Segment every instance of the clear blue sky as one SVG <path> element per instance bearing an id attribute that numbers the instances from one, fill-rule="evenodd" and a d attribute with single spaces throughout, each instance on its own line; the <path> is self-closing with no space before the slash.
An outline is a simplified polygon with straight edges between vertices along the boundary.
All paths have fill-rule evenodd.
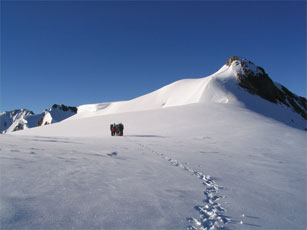
<path id="1" fill-rule="evenodd" d="M 83 104 L 132 99 L 155 90 L 174 81 L 185 78 L 199 78 L 212 74 L 222 66 L 230 56 L 236 55 L 244 57 L 263 67 L 272 79 L 283 84 L 295 93 L 306 97 L 306 5 L 305 1 L 273 2 L 219 1 L 215 2 L 207 1 L 189 2 L 185 1 L 151 2 L 138 1 L 134 2 L 84 1 L 20 1 L 1 1 L 1 96 L 0 111 L 12 110 L 18 108 L 26 108 L 38 113 L 56 103 L 79 106 Z"/>

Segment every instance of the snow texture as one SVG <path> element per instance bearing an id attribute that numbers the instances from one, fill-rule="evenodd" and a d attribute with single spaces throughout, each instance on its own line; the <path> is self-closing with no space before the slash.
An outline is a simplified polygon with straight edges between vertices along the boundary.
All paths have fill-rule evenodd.
<path id="1" fill-rule="evenodd" d="M 0 215 L 0 229 L 306 229 L 306 185 L 306 143 L 305 120 L 287 107 L 268 102 L 255 95 L 251 95 L 237 84 L 232 67 L 225 65 L 216 73 L 206 78 L 181 80 L 151 93 L 130 101 L 105 103 L 79 106 L 78 114 L 58 123 L 17 132 L 0 136 L 0 168 L 1 172 Z M 122 122 L 125 126 L 124 137 L 111 137 L 109 127 L 114 123 Z"/>

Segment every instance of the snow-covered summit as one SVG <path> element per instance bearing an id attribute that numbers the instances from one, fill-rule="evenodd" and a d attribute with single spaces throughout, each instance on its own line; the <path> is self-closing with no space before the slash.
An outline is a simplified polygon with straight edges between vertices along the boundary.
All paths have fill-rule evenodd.
<path id="1" fill-rule="evenodd" d="M 297 96 L 289 90 L 284 86 L 278 83 L 274 83 L 262 67 L 257 66 L 252 62 L 246 59 L 234 56 L 227 61 L 226 65 L 233 69 L 234 73 L 239 85 L 247 90 L 252 94 L 258 95 L 264 99 L 276 104 L 284 105 L 290 108 L 295 112 L 299 114 L 306 120 L 307 118 L 306 112 L 307 108 L 307 103 L 306 98 Z"/>
<path id="2" fill-rule="evenodd" d="M 198 103 L 216 103 L 233 104 L 243 106 L 253 111 L 257 112 L 288 124 L 293 123 L 295 127 L 305 127 L 307 103 L 305 98 L 297 96 L 281 85 L 273 82 L 263 68 L 244 58 L 232 56 L 217 72 L 209 76 L 197 79 L 185 79 L 174 82 L 146 95 L 127 101 L 94 104 L 79 106 L 78 114 L 71 119 L 87 117 L 130 112 L 152 110 Z"/>
<path id="3" fill-rule="evenodd" d="M 259 74 L 264 74 L 265 72 L 263 68 L 256 65 L 252 62 L 245 58 L 240 57 L 236 56 L 233 56 L 227 60 L 226 65 L 228 66 L 232 66 L 232 69 L 236 72 L 240 74 L 245 74 L 248 72 L 252 72 L 255 76 Z"/>

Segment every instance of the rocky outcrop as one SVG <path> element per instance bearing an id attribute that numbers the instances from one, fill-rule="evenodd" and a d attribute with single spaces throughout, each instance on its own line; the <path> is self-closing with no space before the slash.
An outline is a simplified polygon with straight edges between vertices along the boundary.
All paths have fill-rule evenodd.
<path id="1" fill-rule="evenodd" d="M 52 106 L 52 109 L 58 109 L 66 112 L 69 111 L 76 113 L 77 113 L 78 109 L 77 107 L 67 106 L 66 106 L 62 104 L 59 105 L 55 104 Z"/>
<path id="2" fill-rule="evenodd" d="M 307 117 L 306 113 L 307 109 L 307 102 L 306 98 L 297 96 L 285 87 L 281 85 L 274 83 L 262 67 L 256 66 L 255 64 L 248 60 L 237 56 L 233 56 L 227 60 L 226 65 L 235 67 L 236 73 L 236 77 L 238 82 L 240 86 L 248 90 L 250 93 L 258 95 L 264 99 L 276 104 L 277 103 L 285 105 L 292 108 L 296 112 L 300 114 L 306 121 Z"/>

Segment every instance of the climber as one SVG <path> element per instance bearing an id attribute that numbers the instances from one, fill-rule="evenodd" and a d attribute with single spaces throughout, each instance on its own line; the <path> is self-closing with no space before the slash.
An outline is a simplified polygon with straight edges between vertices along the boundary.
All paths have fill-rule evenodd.
<path id="1" fill-rule="evenodd" d="M 111 136 L 115 136 L 116 128 L 116 124 L 115 123 L 110 125 Z"/>

